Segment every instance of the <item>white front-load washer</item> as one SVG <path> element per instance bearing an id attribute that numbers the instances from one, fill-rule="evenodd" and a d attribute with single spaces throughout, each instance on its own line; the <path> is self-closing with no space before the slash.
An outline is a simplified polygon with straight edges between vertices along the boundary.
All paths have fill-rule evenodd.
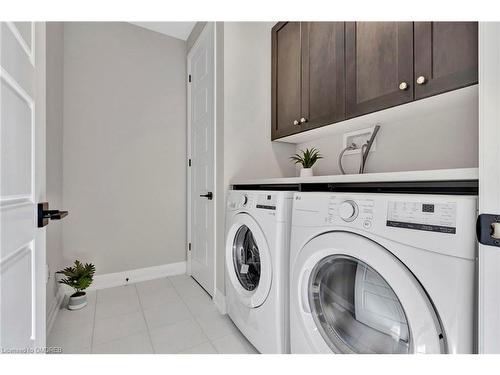
<path id="1" fill-rule="evenodd" d="M 242 191 L 232 190 L 228 193 L 226 217 L 226 247 L 225 251 L 226 275 L 226 304 L 228 314 L 237 327 L 260 353 L 289 353 L 289 317 L 288 313 L 289 279 L 289 244 L 292 198 L 293 192 L 267 191 Z"/>
<path id="2" fill-rule="evenodd" d="M 475 271 L 476 253 L 475 222 L 477 215 L 477 196 L 337 193 L 295 193 L 292 217 L 290 307 L 291 353 L 473 353 L 475 349 Z"/>

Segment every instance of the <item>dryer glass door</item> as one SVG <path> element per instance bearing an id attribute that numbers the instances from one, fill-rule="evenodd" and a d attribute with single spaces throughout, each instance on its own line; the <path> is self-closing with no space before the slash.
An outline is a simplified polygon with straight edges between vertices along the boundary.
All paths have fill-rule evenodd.
<path id="1" fill-rule="evenodd" d="M 234 238 L 233 249 L 233 263 L 236 275 L 242 287 L 249 291 L 255 290 L 259 284 L 261 272 L 261 263 L 259 249 L 251 230 L 246 225 L 242 225 L 238 230 Z"/>
<path id="2" fill-rule="evenodd" d="M 248 307 L 253 308 L 261 306 L 267 298 L 271 289 L 273 272 L 272 271 L 272 262 L 269 245 L 264 232 L 254 218 L 244 212 L 236 215 L 230 220 L 234 221 L 227 231 L 226 242 L 225 262 L 227 274 L 227 280 L 231 284 L 227 286 L 237 294 L 238 302 L 243 304 Z"/>
<path id="3" fill-rule="evenodd" d="M 410 353 L 410 331 L 405 312 L 397 296 L 381 275 L 368 265 L 356 258 L 345 255 L 330 255 L 319 261 L 313 270 L 309 279 L 309 301 L 312 315 L 321 334 L 326 342 L 334 352 L 341 353 Z"/>

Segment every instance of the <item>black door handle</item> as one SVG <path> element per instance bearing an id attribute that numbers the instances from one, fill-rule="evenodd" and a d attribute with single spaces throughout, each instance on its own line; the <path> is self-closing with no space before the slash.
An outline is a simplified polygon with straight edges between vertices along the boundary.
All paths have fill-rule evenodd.
<path id="1" fill-rule="evenodd" d="M 60 220 L 68 215 L 68 211 L 53 210 L 49 210 L 49 206 L 48 202 L 38 203 L 38 227 L 40 228 L 46 226 L 49 222 L 49 220 Z"/>
<path id="2" fill-rule="evenodd" d="M 208 194 L 200 195 L 200 197 L 204 197 L 208 199 L 208 200 L 212 200 L 213 198 L 213 193 L 211 192 L 206 193 Z"/>

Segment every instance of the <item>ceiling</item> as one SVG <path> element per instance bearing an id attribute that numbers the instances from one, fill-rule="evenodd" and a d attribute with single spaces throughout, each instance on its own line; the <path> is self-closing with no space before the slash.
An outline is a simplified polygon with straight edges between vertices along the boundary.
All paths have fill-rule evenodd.
<path id="1" fill-rule="evenodd" d="M 186 40 L 190 34 L 196 22 L 129 22 L 135 25 L 141 27 L 154 31 L 176 38 Z"/>

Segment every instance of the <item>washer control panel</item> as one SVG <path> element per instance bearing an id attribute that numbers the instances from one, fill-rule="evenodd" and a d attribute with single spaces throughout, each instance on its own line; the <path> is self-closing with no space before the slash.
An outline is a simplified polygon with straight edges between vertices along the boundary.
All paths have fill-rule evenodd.
<path id="1" fill-rule="evenodd" d="M 339 215 L 341 219 L 347 222 L 351 222 L 355 220 L 358 215 L 358 208 L 357 203 L 351 200 L 348 200 L 341 203 L 338 209 L 339 211 Z"/>
<path id="2" fill-rule="evenodd" d="M 358 199 L 340 198 L 332 195 L 329 199 L 328 213 L 327 222 L 330 223 L 340 222 L 358 223 L 365 229 L 369 229 L 372 227 L 374 212 L 374 201 L 370 199 Z"/>
<path id="3" fill-rule="evenodd" d="M 393 227 L 436 232 L 452 234 L 456 234 L 456 226 L 457 208 L 455 202 L 439 203 L 430 202 L 390 201 L 388 203 L 386 226 Z"/>

